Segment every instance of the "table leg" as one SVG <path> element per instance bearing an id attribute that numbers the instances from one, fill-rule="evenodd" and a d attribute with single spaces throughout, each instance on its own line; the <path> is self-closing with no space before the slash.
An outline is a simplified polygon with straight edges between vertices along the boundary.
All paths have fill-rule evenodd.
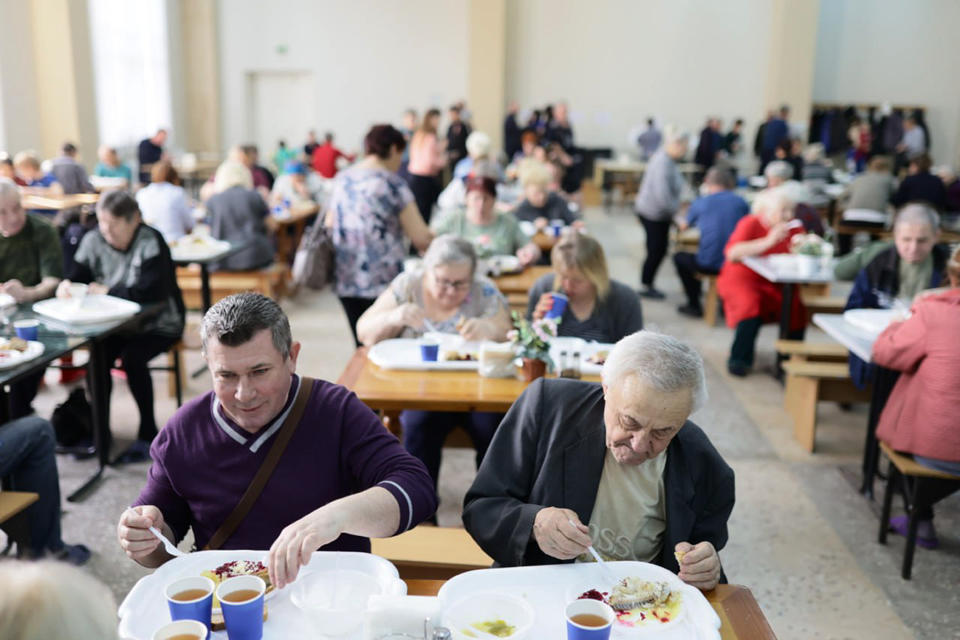
<path id="1" fill-rule="evenodd" d="M 89 351 L 88 380 L 90 388 L 94 446 L 97 455 L 98 465 L 97 471 L 76 490 L 67 497 L 68 502 L 77 502 L 83 500 L 95 487 L 101 478 L 109 458 L 111 440 L 109 398 L 107 394 L 107 387 L 108 381 L 106 377 L 110 375 L 110 368 L 105 356 L 103 344 L 97 341 L 91 341 Z"/>
<path id="2" fill-rule="evenodd" d="M 210 283 L 210 276 L 208 266 L 205 262 L 200 264 L 201 274 L 201 290 L 202 316 L 206 313 L 212 305 L 212 297 Z M 190 374 L 192 378 L 196 378 L 203 374 L 207 369 L 206 363 Z"/>
<path id="3" fill-rule="evenodd" d="M 797 285 L 790 283 L 785 283 L 782 288 L 782 303 L 779 326 L 779 339 L 784 340 L 789 339 L 790 329 L 790 323 L 792 315 L 792 307 Z M 782 363 L 786 356 L 778 352 L 776 355 L 775 374 L 778 380 L 782 380 L 784 375 Z"/>
<path id="4" fill-rule="evenodd" d="M 898 372 L 880 367 L 874 366 L 870 406 L 868 416 L 862 467 L 862 478 L 861 493 L 872 500 L 874 496 L 873 481 L 878 469 L 879 459 L 879 446 L 876 437 L 876 430 L 880 416 L 892 390 L 899 376 Z"/>

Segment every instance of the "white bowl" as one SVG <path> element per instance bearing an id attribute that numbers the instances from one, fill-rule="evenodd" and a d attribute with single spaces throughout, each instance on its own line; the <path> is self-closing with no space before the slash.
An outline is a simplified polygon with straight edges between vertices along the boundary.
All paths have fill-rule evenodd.
<path id="1" fill-rule="evenodd" d="M 476 636 L 465 635 L 464 630 L 472 630 L 472 624 L 493 620 L 503 620 L 508 624 L 515 627 L 514 633 L 507 637 L 513 640 L 527 640 L 531 635 L 531 631 L 535 621 L 535 613 L 533 607 L 523 598 L 492 592 L 479 592 L 456 602 L 446 609 L 443 616 L 444 624 L 450 630 L 454 640 L 476 640 Z"/>
<path id="2" fill-rule="evenodd" d="M 306 614 L 323 634 L 334 636 L 350 633 L 362 625 L 369 597 L 382 593 L 382 586 L 374 576 L 359 571 L 348 569 L 332 569 L 309 573 L 302 576 L 291 587 L 290 598 L 294 605 Z"/>

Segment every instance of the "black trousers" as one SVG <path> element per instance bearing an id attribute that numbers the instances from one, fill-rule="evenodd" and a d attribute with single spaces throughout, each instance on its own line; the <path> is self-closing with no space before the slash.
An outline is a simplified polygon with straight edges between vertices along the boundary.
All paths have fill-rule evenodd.
<path id="1" fill-rule="evenodd" d="M 687 297 L 689 306 L 699 309 L 701 308 L 701 295 L 702 291 L 701 282 L 695 277 L 699 273 L 714 275 L 718 274 L 717 270 L 700 265 L 696 259 L 696 254 L 685 252 L 678 252 L 673 255 L 673 261 Z"/>
<path id="2" fill-rule="evenodd" d="M 341 296 L 339 299 L 347 316 L 348 321 L 357 347 L 361 347 L 361 343 L 358 338 L 356 328 L 358 320 L 369 307 L 375 302 L 375 298 L 347 297 Z"/>
<path id="3" fill-rule="evenodd" d="M 39 386 L 44 375 L 44 371 L 40 371 L 10 385 L 9 400 L 9 419 L 11 420 L 26 416 L 33 413 L 32 403 L 39 389 Z"/>
<path id="4" fill-rule="evenodd" d="M 763 323 L 760 316 L 739 321 L 735 330 L 734 338 L 731 348 L 728 364 L 741 364 L 752 368 L 755 358 L 755 345 L 757 336 Z M 804 340 L 805 328 L 788 332 L 787 338 L 791 340 Z"/>
<path id="5" fill-rule="evenodd" d="M 116 335 L 105 340 L 104 347 L 107 362 L 112 366 L 117 357 L 121 359 L 131 393 L 137 405 L 140 416 L 140 422 L 137 439 L 150 442 L 158 433 L 155 419 L 153 386 L 148 364 L 154 357 L 169 350 L 181 338 L 162 334 L 138 334 L 136 335 Z M 108 374 L 106 382 L 108 399 L 112 390 L 112 379 Z"/>
<path id="6" fill-rule="evenodd" d="M 412 191 L 418 208 L 425 222 L 429 225 L 433 207 L 437 200 L 441 191 L 440 183 L 437 177 L 408 174 L 408 183 Z"/>
<path id="7" fill-rule="evenodd" d="M 653 287 L 653 282 L 660 265 L 665 257 L 668 248 L 671 220 L 653 221 L 641 216 L 637 216 L 644 228 L 646 237 L 646 257 L 642 266 L 641 283 L 646 287 Z"/>

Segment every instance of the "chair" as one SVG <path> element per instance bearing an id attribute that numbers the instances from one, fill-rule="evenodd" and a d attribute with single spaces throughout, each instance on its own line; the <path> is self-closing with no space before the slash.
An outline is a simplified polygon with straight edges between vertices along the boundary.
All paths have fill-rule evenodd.
<path id="1" fill-rule="evenodd" d="M 887 484 L 880 519 L 878 538 L 879 544 L 886 544 L 887 532 L 894 491 L 897 484 L 902 486 L 908 517 L 908 532 L 901 573 L 902 579 L 911 580 L 912 565 L 916 542 L 918 521 L 916 515 L 918 511 L 933 504 L 938 500 L 960 489 L 960 476 L 934 470 L 919 464 L 910 456 L 896 452 L 882 440 L 879 446 L 890 461 Z"/>
<path id="2" fill-rule="evenodd" d="M 3 491 L 0 495 L 0 527 L 8 536 L 8 543 L 2 554 L 8 553 L 13 542 L 17 542 L 18 554 L 22 555 L 30 549 L 31 538 L 28 520 L 25 511 L 30 506 L 39 499 L 39 494 L 31 492 Z"/>
<path id="3" fill-rule="evenodd" d="M 703 318 L 706 324 L 711 327 L 715 325 L 718 316 L 719 308 L 721 302 L 717 290 L 717 275 L 698 273 L 694 276 L 699 280 L 707 283 L 707 289 L 703 306 Z"/>
<path id="4" fill-rule="evenodd" d="M 169 373 L 168 382 L 168 392 L 171 397 L 175 397 L 178 409 L 182 404 L 182 395 L 185 377 L 185 372 L 182 360 L 182 353 L 185 348 L 181 339 L 171 347 L 167 354 L 167 361 L 166 365 L 151 365 L 147 368 L 151 371 L 164 371 Z"/>

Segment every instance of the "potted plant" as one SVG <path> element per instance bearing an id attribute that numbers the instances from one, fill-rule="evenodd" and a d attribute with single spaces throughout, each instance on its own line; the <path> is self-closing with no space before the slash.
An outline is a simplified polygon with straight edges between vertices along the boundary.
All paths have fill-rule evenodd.
<path id="1" fill-rule="evenodd" d="M 557 320 L 545 318 L 531 322 L 526 319 L 521 313 L 514 311 L 511 313 L 514 329 L 507 334 L 517 353 L 522 359 L 522 371 L 524 380 L 531 381 L 544 376 L 549 369 L 553 369 L 553 363 L 549 353 L 550 345 L 550 339 L 557 336 Z"/>

